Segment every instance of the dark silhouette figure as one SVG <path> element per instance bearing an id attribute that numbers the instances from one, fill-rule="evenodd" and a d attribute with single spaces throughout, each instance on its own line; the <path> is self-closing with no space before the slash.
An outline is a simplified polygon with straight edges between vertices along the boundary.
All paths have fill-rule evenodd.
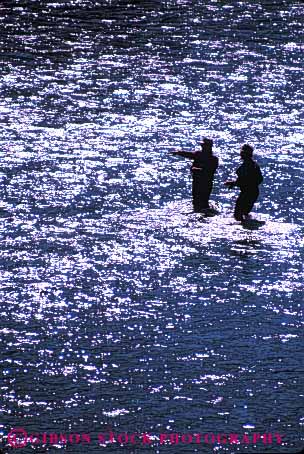
<path id="1" fill-rule="evenodd" d="M 259 184 L 262 184 L 263 178 L 259 165 L 253 160 L 253 147 L 245 143 L 241 148 L 240 156 L 243 161 L 242 165 L 237 170 L 237 180 L 225 182 L 225 185 L 230 189 L 238 185 L 241 191 L 237 200 L 234 212 L 235 219 L 239 221 L 245 221 L 259 195 Z"/>
<path id="2" fill-rule="evenodd" d="M 209 202 L 209 198 L 212 191 L 214 175 L 218 166 L 218 158 L 212 154 L 213 141 L 205 137 L 201 143 L 201 151 L 192 152 L 176 151 L 171 154 L 182 156 L 194 160 L 191 167 L 192 177 L 192 186 L 193 206 L 195 212 L 200 212 L 207 209 L 210 209 Z"/>

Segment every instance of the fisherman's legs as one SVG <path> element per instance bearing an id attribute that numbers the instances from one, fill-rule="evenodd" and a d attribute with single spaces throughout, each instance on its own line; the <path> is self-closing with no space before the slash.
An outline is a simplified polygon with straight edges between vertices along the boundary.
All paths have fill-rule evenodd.
<path id="1" fill-rule="evenodd" d="M 244 216 L 248 215 L 251 211 L 258 197 L 259 193 L 259 192 L 258 188 L 255 188 L 249 191 L 241 191 L 241 192 L 236 202 L 234 213 L 234 215 L 235 219 L 240 221 L 244 219 Z"/>
<path id="2" fill-rule="evenodd" d="M 234 211 L 234 218 L 238 221 L 242 221 L 245 213 L 244 212 L 243 208 L 244 202 L 244 194 L 242 193 L 240 193 L 236 201 L 236 203 Z"/>
<path id="3" fill-rule="evenodd" d="M 192 189 L 193 203 L 193 207 L 195 212 L 198 212 L 209 208 L 209 199 L 212 189 L 212 182 L 211 184 L 196 176 L 194 176 L 193 179 Z"/>

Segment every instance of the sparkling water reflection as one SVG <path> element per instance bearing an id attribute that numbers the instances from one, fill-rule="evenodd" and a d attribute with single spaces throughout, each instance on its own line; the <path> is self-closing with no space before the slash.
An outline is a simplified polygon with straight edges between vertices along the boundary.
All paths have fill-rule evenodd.
<path id="1" fill-rule="evenodd" d="M 155 436 L 163 432 L 196 433 L 284 433 L 284 445 L 267 447 L 272 452 L 300 449 L 303 418 L 300 410 L 302 361 L 303 201 L 301 156 L 303 151 L 301 61 L 303 9 L 300 3 L 283 1 L 277 7 L 267 1 L 248 3 L 236 1 L 225 4 L 210 0 L 203 6 L 189 1 L 145 2 L 105 2 L 102 7 L 92 1 L 23 2 L 19 1 L 1 3 L 1 156 L 1 324 L 1 397 L 3 447 L 10 428 L 23 426 L 31 433 L 56 433 L 147 432 Z M 213 200 L 219 215 L 207 218 L 191 212 L 189 164 L 168 154 L 179 147 L 191 151 L 203 134 L 213 137 L 221 164 L 215 182 Z M 242 227 L 231 218 L 236 193 L 227 191 L 222 183 L 233 174 L 238 164 L 238 148 L 245 140 L 253 144 L 265 178 L 259 203 L 256 207 L 258 222 Z M 167 446 L 168 453 L 210 452 L 211 446 Z M 222 452 L 261 452 L 261 446 L 221 445 Z M 24 451 L 52 452 L 65 446 L 27 447 Z M 131 446 L 107 445 L 109 452 L 133 452 Z M 99 443 L 91 443 L 85 450 L 100 453 Z M 68 445 L 68 452 L 83 452 L 84 446 Z M 155 439 L 153 450 L 159 452 L 159 442 Z M 151 451 L 150 447 L 141 446 L 139 452 Z"/>

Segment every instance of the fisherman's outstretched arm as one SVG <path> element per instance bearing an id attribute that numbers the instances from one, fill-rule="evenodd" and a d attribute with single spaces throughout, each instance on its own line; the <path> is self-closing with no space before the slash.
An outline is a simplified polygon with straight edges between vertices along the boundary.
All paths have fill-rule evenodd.
<path id="1" fill-rule="evenodd" d="M 245 168 L 241 166 L 237 171 L 237 179 L 233 181 L 226 181 L 224 184 L 230 189 L 234 188 L 235 187 L 241 187 L 241 186 L 246 184 L 246 180 L 247 182 L 250 177 L 250 173 L 249 175 Z"/>
<path id="2" fill-rule="evenodd" d="M 191 159 L 195 159 L 195 154 L 197 153 L 193 152 L 179 151 L 173 151 L 175 152 L 171 152 L 171 154 L 180 156 Z"/>
<path id="3" fill-rule="evenodd" d="M 238 176 L 237 180 L 233 181 L 227 181 L 224 183 L 226 187 L 227 186 L 230 190 L 231 189 L 237 186 L 238 187 L 240 187 L 240 179 Z"/>

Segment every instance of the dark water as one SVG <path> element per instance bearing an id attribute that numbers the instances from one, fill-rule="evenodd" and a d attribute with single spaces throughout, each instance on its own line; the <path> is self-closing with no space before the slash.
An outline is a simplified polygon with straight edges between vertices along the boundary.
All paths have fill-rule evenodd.
<path id="1" fill-rule="evenodd" d="M 0 2 L 0 44 L 1 240 L 1 420 L 2 448 L 8 453 L 7 436 L 11 428 L 22 427 L 29 433 L 90 434 L 91 443 L 29 443 L 17 452 L 101 452 L 134 453 L 155 452 L 182 453 L 191 452 L 260 453 L 295 452 L 303 448 L 303 228 L 303 3 L 291 1 L 215 1 L 120 2 L 8 0 Z M 176 149 L 194 150 L 203 134 L 213 138 L 221 164 L 215 180 L 213 202 L 221 214 L 208 218 L 192 213 L 189 163 L 168 153 Z M 226 190 L 222 182 L 232 177 L 239 162 L 239 146 L 246 141 L 253 144 L 265 178 L 259 202 L 255 208 L 257 218 L 267 222 L 243 227 L 231 218 L 237 192 Z M 172 433 L 231 434 L 278 433 L 284 435 L 283 444 L 231 444 L 227 443 L 160 445 L 159 434 Z M 150 433 L 153 445 L 108 443 L 98 444 L 97 433 Z"/>

